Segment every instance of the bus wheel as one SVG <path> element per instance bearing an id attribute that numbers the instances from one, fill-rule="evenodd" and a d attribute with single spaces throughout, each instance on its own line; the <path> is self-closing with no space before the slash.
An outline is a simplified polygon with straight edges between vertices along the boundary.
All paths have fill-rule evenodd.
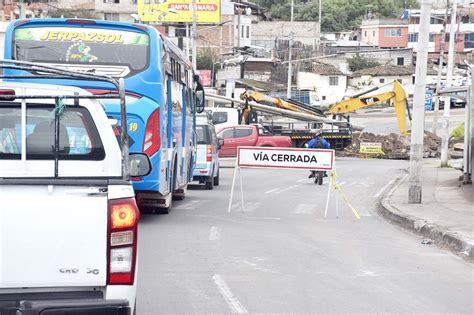
<path id="1" fill-rule="evenodd" d="M 183 200 L 185 199 L 188 185 L 186 184 L 183 188 L 177 189 L 173 194 L 173 199 L 178 200 Z"/>

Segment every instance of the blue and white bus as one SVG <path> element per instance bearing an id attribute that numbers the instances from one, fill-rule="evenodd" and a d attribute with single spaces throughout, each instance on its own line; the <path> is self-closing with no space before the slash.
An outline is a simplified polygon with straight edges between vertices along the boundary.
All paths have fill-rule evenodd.
<path id="1" fill-rule="evenodd" d="M 93 72 L 124 79 L 127 98 L 127 125 L 131 152 L 145 152 L 151 159 L 153 169 L 149 176 L 133 179 L 138 204 L 143 208 L 163 208 L 167 214 L 171 206 L 172 199 L 184 199 L 188 183 L 192 180 L 192 173 L 195 161 L 195 113 L 203 110 L 204 93 L 197 76 L 193 74 L 192 65 L 182 51 L 160 33 L 153 26 L 111 21 L 71 19 L 32 19 L 14 21 L 9 24 L 5 37 L 5 59 L 10 59 L 34 62 L 73 70 Z M 107 94 L 112 92 L 108 84 L 86 81 L 64 81 L 48 79 L 48 83 L 59 85 L 74 85 L 88 90 L 94 94 Z M 120 110 L 118 102 L 110 100 L 104 102 L 107 115 L 120 123 Z M 6 75 L 22 74 L 20 70 L 5 70 Z"/>

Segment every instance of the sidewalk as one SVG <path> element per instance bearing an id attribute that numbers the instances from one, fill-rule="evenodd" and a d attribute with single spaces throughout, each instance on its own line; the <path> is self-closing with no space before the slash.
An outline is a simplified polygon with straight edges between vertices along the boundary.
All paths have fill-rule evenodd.
<path id="1" fill-rule="evenodd" d="M 448 247 L 470 261 L 474 261 L 474 187 L 470 185 L 458 186 L 462 183 L 457 179 L 462 173 L 458 170 L 451 168 L 439 168 L 439 162 L 433 161 L 426 161 L 423 167 L 422 184 L 423 193 L 422 204 L 408 204 L 408 175 L 401 180 L 381 199 L 380 211 L 385 217 L 403 227 L 412 230 L 441 245 Z"/>

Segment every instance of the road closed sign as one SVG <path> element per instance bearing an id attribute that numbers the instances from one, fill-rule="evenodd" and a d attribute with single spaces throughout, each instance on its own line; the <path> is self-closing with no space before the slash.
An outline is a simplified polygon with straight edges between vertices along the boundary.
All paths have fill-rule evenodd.
<path id="1" fill-rule="evenodd" d="M 239 167 L 273 168 L 296 169 L 318 170 L 325 171 L 332 171 L 334 167 L 334 150 L 326 149 L 313 149 L 291 148 L 249 147 L 238 147 L 237 163 Z"/>

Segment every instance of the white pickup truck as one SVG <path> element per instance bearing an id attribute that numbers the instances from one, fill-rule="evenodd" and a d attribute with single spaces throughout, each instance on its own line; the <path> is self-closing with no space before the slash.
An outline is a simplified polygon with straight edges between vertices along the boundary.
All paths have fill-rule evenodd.
<path id="1" fill-rule="evenodd" d="M 13 314 L 40 314 L 44 315 L 75 314 L 130 314 L 134 312 L 136 293 L 137 249 L 137 228 L 139 213 L 135 202 L 133 189 L 128 176 L 145 176 L 150 168 L 148 157 L 140 154 L 130 155 L 131 170 L 124 174 L 123 153 L 100 102 L 96 99 L 82 98 L 78 99 L 77 94 L 87 97 L 88 92 L 77 88 L 38 84 L 0 82 L 0 315 Z M 23 99 L 24 95 L 51 95 L 57 98 Z M 7 95 L 16 99 L 4 100 Z"/>

